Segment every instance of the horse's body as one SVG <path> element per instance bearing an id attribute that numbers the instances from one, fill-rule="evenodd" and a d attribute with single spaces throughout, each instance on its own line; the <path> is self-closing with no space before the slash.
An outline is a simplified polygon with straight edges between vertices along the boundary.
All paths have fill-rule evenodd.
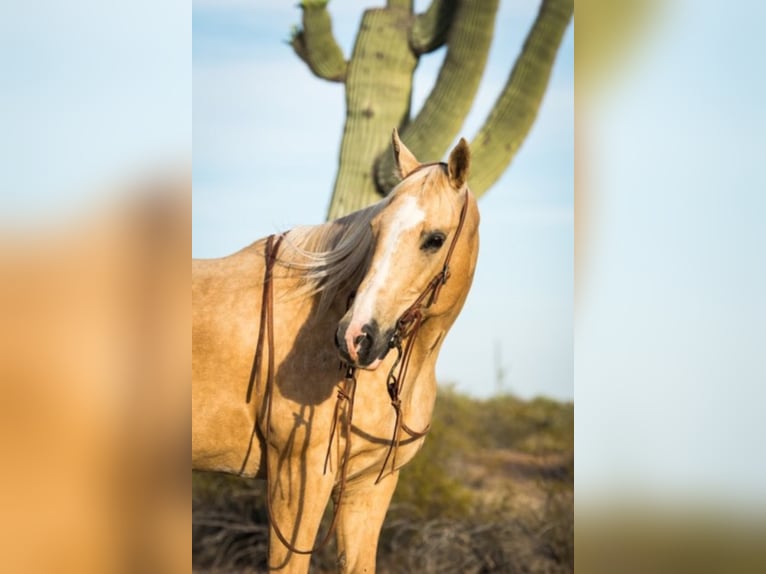
<path id="1" fill-rule="evenodd" d="M 331 494 L 337 510 L 338 563 L 342 571 L 373 572 L 379 532 L 398 479 L 398 469 L 414 456 L 424 442 L 419 432 L 404 434 L 395 454 L 395 470 L 390 463 L 379 478 L 394 435 L 396 414 L 386 390 L 387 377 L 397 355 L 387 351 L 398 321 L 443 266 L 448 247 L 458 233 L 449 262 L 450 276 L 432 306 L 423 309 L 423 320 L 412 345 L 409 369 L 401 389 L 401 417 L 407 428 L 422 431 L 429 427 L 436 395 L 435 364 L 444 337 L 463 306 L 472 278 L 478 251 L 478 209 L 466 182 L 470 154 L 463 140 L 453 151 L 448 164 L 420 164 L 394 135 L 394 148 L 403 181 L 388 197 L 370 208 L 313 228 L 299 228 L 284 235 L 273 270 L 271 316 L 273 323 L 273 385 L 266 384 L 270 346 L 262 345 L 260 366 L 254 369 L 254 355 L 261 327 L 266 247 L 265 239 L 223 259 L 192 261 L 193 326 L 192 467 L 267 478 L 271 512 L 270 567 L 290 572 L 308 571 L 308 556 L 292 551 L 312 549 L 320 521 Z M 345 384 L 346 369 L 340 368 L 340 358 L 357 369 L 349 456 L 343 456 L 347 437 L 341 424 L 332 436 L 331 457 L 326 469 L 324 464 L 335 418 L 337 389 Z M 465 204 L 464 229 L 457 233 L 460 211 Z M 251 377 L 254 381 L 252 402 L 245 402 Z M 345 459 L 346 481 L 338 489 Z M 347 418 L 349 406 L 345 401 L 340 419 Z M 281 541 L 277 529 L 293 549 Z M 266 409 L 270 390 L 271 413 Z"/>

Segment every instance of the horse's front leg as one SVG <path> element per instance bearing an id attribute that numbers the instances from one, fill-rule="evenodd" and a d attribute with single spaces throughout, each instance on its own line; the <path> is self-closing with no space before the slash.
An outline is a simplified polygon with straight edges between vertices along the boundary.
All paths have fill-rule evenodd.
<path id="1" fill-rule="evenodd" d="M 339 569 L 342 573 L 375 573 L 377 546 L 382 525 L 398 480 L 398 470 L 394 473 L 387 475 L 378 484 L 374 484 L 375 476 L 365 478 L 363 482 L 347 485 L 340 504 L 337 531 L 337 553 Z"/>
<path id="2" fill-rule="evenodd" d="M 309 570 L 310 555 L 295 551 L 310 551 L 314 545 L 319 526 L 331 492 L 334 480 L 334 472 L 323 473 L 325 449 L 318 446 L 311 446 L 307 440 L 302 444 L 298 440 L 293 444 L 299 452 L 291 452 L 292 448 L 280 451 L 270 444 L 268 448 L 268 482 L 271 516 L 269 546 L 269 569 L 284 574 L 305 573 Z"/>

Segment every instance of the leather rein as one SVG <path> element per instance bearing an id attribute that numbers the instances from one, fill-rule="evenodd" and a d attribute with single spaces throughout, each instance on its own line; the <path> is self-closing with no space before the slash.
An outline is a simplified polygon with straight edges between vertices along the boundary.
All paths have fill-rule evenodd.
<path id="1" fill-rule="evenodd" d="M 387 376 L 387 390 L 395 415 L 394 432 L 375 484 L 381 481 L 391 459 L 391 473 L 396 472 L 396 455 L 401 442 L 402 430 L 415 440 L 424 436 L 430 431 L 430 423 L 421 431 L 414 430 L 404 422 L 401 401 L 401 393 L 407 374 L 414 344 L 420 329 L 426 318 L 424 312 L 437 302 L 441 289 L 450 276 L 449 266 L 455 247 L 463 229 L 468 205 L 468 190 L 466 189 L 457 227 L 447 252 L 442 268 L 413 303 L 399 318 L 389 343 L 389 349 L 396 349 L 397 356 Z M 339 422 L 343 420 L 343 431 L 346 437 L 343 455 L 340 459 L 338 487 L 335 496 L 336 502 L 330 526 L 320 542 L 309 549 L 299 549 L 283 535 L 275 520 L 272 506 L 271 491 L 267 486 L 267 512 L 273 531 L 284 546 L 295 554 L 311 554 L 323 548 L 329 541 L 336 527 L 341 503 L 347 480 L 347 467 L 350 458 L 352 423 L 357 376 L 357 368 L 341 362 L 341 367 L 346 369 L 344 380 L 337 390 L 337 396 L 324 466 L 323 473 L 327 473 L 333 441 Z M 265 262 L 260 322 L 254 361 L 246 396 L 247 403 L 251 402 L 254 383 L 260 380 L 264 340 L 268 349 L 265 395 L 265 444 L 269 444 L 274 381 L 273 270 L 284 234 L 271 235 L 267 238 L 264 252 Z M 256 416 L 247 451 L 239 473 L 243 474 L 251 452 L 260 416 Z M 342 402 L 347 401 L 346 416 L 341 418 Z"/>

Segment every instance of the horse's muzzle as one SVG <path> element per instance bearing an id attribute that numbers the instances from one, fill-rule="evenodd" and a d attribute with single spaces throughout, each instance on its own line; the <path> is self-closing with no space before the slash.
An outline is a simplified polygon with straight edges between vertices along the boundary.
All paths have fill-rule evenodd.
<path id="1" fill-rule="evenodd" d="M 344 318 L 339 324 L 335 337 L 335 342 L 341 359 L 346 363 L 355 367 L 371 370 L 375 369 L 388 352 L 389 348 L 388 342 L 390 338 L 390 333 L 382 335 L 376 321 L 372 321 L 359 327 L 353 326 Z"/>

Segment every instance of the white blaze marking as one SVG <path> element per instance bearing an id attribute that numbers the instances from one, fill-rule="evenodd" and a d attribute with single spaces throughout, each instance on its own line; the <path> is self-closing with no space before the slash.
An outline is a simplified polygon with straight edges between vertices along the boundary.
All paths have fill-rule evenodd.
<path id="1" fill-rule="evenodd" d="M 380 291 L 385 288 L 388 279 L 393 256 L 400 242 L 402 234 L 419 225 L 425 218 L 425 213 L 420 207 L 416 199 L 411 196 L 406 196 L 394 217 L 384 244 L 382 253 L 370 271 L 369 277 L 371 278 L 364 293 L 358 296 L 354 306 L 355 310 L 350 327 L 358 324 L 359 328 L 371 320 L 374 311 L 373 307 Z M 348 332 L 355 331 L 349 327 Z"/>

